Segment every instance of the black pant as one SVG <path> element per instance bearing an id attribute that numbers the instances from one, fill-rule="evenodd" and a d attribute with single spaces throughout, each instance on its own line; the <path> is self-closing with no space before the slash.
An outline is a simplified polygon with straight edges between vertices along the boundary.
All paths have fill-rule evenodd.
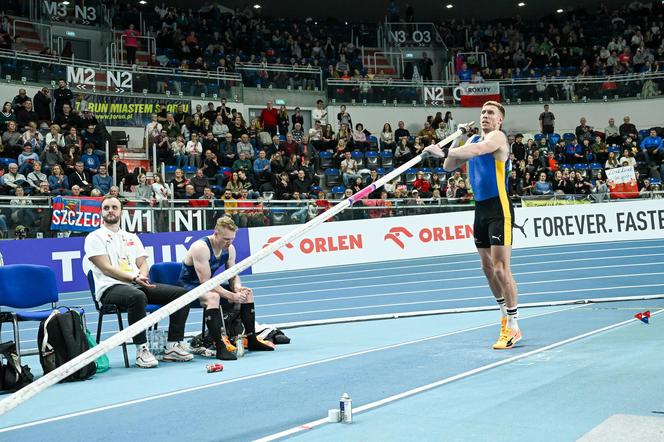
<path id="1" fill-rule="evenodd" d="M 128 47 L 127 45 L 126 49 L 127 59 L 127 64 L 136 64 L 136 56 L 137 48 L 135 47 Z"/>
<path id="2" fill-rule="evenodd" d="M 163 284 L 158 284 L 153 288 L 147 288 L 134 284 L 130 285 L 120 284 L 112 286 L 105 291 L 101 299 L 102 304 L 114 304 L 126 308 L 128 315 L 128 321 L 130 325 L 142 319 L 146 316 L 145 308 L 147 304 L 155 304 L 164 305 L 187 293 L 187 290 L 181 287 Z M 189 311 L 189 304 L 170 316 L 168 335 L 168 341 L 175 342 L 180 341 L 184 338 L 185 326 Z M 147 341 L 145 330 L 132 338 L 135 345 L 145 344 Z"/>

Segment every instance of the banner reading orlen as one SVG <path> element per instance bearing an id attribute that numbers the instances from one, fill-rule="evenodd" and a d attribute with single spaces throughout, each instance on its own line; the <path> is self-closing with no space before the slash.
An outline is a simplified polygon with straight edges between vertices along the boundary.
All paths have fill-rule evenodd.
<path id="1" fill-rule="evenodd" d="M 89 232 L 95 230 L 101 226 L 101 202 L 102 198 L 84 197 L 57 196 L 53 198 L 52 207 L 52 217 L 51 230 L 64 230 L 82 232 Z"/>
<path id="2" fill-rule="evenodd" d="M 105 95 L 87 95 L 83 98 L 87 103 L 87 107 L 94 115 L 99 123 L 109 126 L 145 127 L 151 120 L 151 114 L 160 112 L 165 105 L 167 112 L 176 113 L 179 105 L 184 105 L 185 112 L 191 112 L 191 101 L 183 100 L 175 100 L 129 97 Z M 75 109 L 80 112 L 81 101 L 75 101 Z"/>
<path id="3" fill-rule="evenodd" d="M 500 93 L 500 87 L 498 82 L 472 83 L 462 82 L 455 90 L 455 98 L 460 101 L 461 106 L 466 107 L 480 107 L 487 101 L 491 100 L 500 102 L 501 98 Z"/>

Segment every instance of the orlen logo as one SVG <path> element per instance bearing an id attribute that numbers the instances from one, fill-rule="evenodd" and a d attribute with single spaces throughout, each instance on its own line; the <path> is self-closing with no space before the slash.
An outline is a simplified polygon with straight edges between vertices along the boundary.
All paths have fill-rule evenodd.
<path id="1" fill-rule="evenodd" d="M 418 232 L 417 236 L 420 242 L 424 243 L 465 239 L 469 239 L 473 238 L 473 227 L 470 225 L 455 225 L 453 226 L 437 227 L 429 228 L 425 227 Z M 391 228 L 385 236 L 385 240 L 391 240 L 402 249 L 405 249 L 405 244 L 400 235 L 410 238 L 414 236 L 407 228 L 398 226 Z"/>
<path id="2" fill-rule="evenodd" d="M 282 237 L 270 237 L 262 247 L 263 248 L 264 248 L 273 243 L 279 240 Z M 282 252 L 279 250 L 277 250 L 273 252 L 273 253 L 278 259 L 282 261 L 284 260 L 284 256 Z M 290 242 L 285 245 L 288 248 L 293 248 L 293 246 Z"/>
<path id="3" fill-rule="evenodd" d="M 363 241 L 362 234 L 351 234 L 347 235 L 342 235 L 322 237 L 305 238 L 300 241 L 297 247 L 301 253 L 306 255 L 314 253 L 326 253 L 353 250 L 363 248 Z M 281 238 L 282 237 L 270 237 L 262 247 L 263 249 Z M 286 256 L 278 250 L 273 253 L 279 260 L 284 261 Z M 285 246 L 290 249 L 294 248 L 294 245 L 289 243 Z"/>
<path id="4" fill-rule="evenodd" d="M 395 242 L 401 249 L 405 248 L 405 243 L 401 240 L 400 235 L 402 234 L 408 238 L 412 238 L 413 234 L 409 230 L 404 227 L 399 226 L 397 227 L 392 227 L 389 231 L 384 237 L 384 241 L 389 239 Z"/>

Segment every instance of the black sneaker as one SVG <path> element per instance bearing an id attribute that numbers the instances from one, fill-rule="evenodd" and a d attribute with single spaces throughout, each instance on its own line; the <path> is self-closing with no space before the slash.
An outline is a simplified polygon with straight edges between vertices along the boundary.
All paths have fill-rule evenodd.
<path id="1" fill-rule="evenodd" d="M 221 348 L 217 350 L 216 355 L 216 359 L 223 360 L 237 360 L 235 353 L 228 351 L 226 347 L 225 346 L 221 346 Z"/>

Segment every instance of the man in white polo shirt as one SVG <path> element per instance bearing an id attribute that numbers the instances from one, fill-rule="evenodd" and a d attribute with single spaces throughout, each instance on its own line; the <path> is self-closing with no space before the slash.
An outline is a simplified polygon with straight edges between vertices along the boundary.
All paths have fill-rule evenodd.
<path id="1" fill-rule="evenodd" d="M 140 320 L 146 316 L 145 308 L 148 303 L 164 305 L 185 294 L 187 290 L 180 287 L 162 284 L 152 284 L 148 279 L 149 269 L 147 261 L 147 254 L 139 238 L 134 234 L 125 231 L 120 228 L 122 204 L 116 197 L 108 196 L 102 202 L 102 226 L 87 236 L 85 242 L 85 253 L 90 262 L 95 282 L 95 297 L 103 304 L 114 304 L 124 307 L 127 311 L 130 325 Z M 163 360 L 168 361 L 189 361 L 194 357 L 183 348 L 180 342 L 184 337 L 185 325 L 189 311 L 189 305 L 170 315 L 167 345 Z M 155 367 L 159 364 L 146 345 L 146 332 L 141 332 L 132 339 L 136 347 L 136 366 L 143 368 Z"/>

